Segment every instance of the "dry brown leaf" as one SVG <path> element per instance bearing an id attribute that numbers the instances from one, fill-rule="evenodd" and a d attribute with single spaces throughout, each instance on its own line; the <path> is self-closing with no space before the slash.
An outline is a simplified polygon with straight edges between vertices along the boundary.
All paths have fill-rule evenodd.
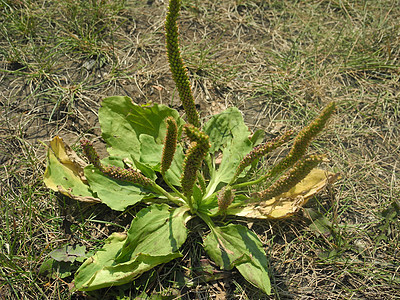
<path id="1" fill-rule="evenodd" d="M 43 180 L 47 187 L 55 191 L 57 191 L 75 200 L 86 202 L 101 202 L 101 200 L 94 197 L 92 192 L 87 184 L 83 170 L 85 164 L 68 145 L 66 145 L 60 137 L 56 136 L 50 143 L 47 155 L 47 167 L 45 171 Z"/>
<path id="2" fill-rule="evenodd" d="M 340 177 L 338 173 L 333 173 L 319 169 L 313 169 L 304 179 L 289 191 L 279 196 L 266 201 L 254 203 L 249 203 L 247 206 L 238 208 L 228 209 L 227 214 L 250 218 L 263 219 L 272 219 L 289 217 L 298 211 L 303 206 L 307 203 L 308 200 L 324 188 L 328 184 L 335 182 Z"/>
<path id="3" fill-rule="evenodd" d="M 50 143 L 50 148 L 59 161 L 64 166 L 68 168 L 75 174 L 79 176 L 82 180 L 86 182 L 84 175 L 83 168 L 87 165 L 82 159 L 78 157 L 75 151 L 74 151 L 66 144 L 63 141 L 59 136 L 55 136 Z"/>

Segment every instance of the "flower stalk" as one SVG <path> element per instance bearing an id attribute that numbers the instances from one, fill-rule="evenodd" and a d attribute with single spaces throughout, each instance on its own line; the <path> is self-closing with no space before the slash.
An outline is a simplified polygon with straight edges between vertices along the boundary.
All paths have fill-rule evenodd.
<path id="1" fill-rule="evenodd" d="M 170 0 L 165 26 L 166 32 L 166 41 L 167 55 L 173 79 L 176 84 L 181 102 L 186 113 L 188 122 L 194 126 L 199 128 L 200 126 L 199 116 L 195 106 L 194 98 L 191 89 L 188 75 L 181 56 L 179 48 L 179 35 L 177 23 L 177 17 L 178 19 L 181 4 L 181 0 Z"/>
<path id="2" fill-rule="evenodd" d="M 335 102 L 331 102 L 326 106 L 317 118 L 306 127 L 301 130 L 299 134 L 295 137 L 294 143 L 290 151 L 287 156 L 276 165 L 272 168 L 268 175 L 269 178 L 272 178 L 295 164 L 299 160 L 301 159 L 306 152 L 311 142 L 322 130 L 332 114 L 335 110 Z"/>
<path id="3" fill-rule="evenodd" d="M 174 197 L 157 184 L 151 179 L 146 177 L 138 171 L 131 168 L 126 169 L 116 166 L 106 166 L 102 164 L 97 153 L 97 152 L 93 146 L 93 143 L 86 139 L 81 140 L 81 145 L 84 153 L 88 160 L 105 175 L 115 179 L 135 184 L 155 190 L 166 197 L 170 201 L 178 205 L 182 205 L 182 200 Z"/>
<path id="4" fill-rule="evenodd" d="M 82 139 L 80 142 L 83 150 L 84 155 L 86 156 L 90 163 L 100 170 L 102 170 L 102 165 L 98 154 L 94 147 L 92 142 L 86 139 Z"/>
<path id="5" fill-rule="evenodd" d="M 243 171 L 247 167 L 257 160 L 271 152 L 289 140 L 290 137 L 293 133 L 293 131 L 287 131 L 282 135 L 276 138 L 269 142 L 260 145 L 256 147 L 242 159 L 237 168 L 234 176 L 232 180 L 231 179 L 231 184 L 235 182 L 238 177 Z"/>
<path id="6" fill-rule="evenodd" d="M 268 172 L 264 175 L 257 179 L 253 181 L 245 182 L 233 185 L 232 188 L 238 189 L 260 183 L 268 179 L 273 179 L 279 175 L 292 166 L 303 157 L 307 150 L 311 142 L 324 127 L 331 116 L 334 112 L 336 107 L 335 102 L 330 102 L 324 109 L 317 118 L 306 127 L 302 129 L 295 139 L 292 147 L 288 154 L 277 164 Z"/>
<path id="7" fill-rule="evenodd" d="M 218 211 L 224 213 L 225 213 L 230 204 L 233 202 L 234 198 L 234 194 L 235 190 L 234 190 L 229 186 L 224 186 L 226 187 L 222 188 L 218 194 L 217 199 L 218 197 Z"/>

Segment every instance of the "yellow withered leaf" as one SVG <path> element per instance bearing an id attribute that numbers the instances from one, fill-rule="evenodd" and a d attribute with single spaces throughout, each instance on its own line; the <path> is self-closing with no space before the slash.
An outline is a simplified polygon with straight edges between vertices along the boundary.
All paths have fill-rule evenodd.
<path id="1" fill-rule="evenodd" d="M 83 171 L 85 164 L 68 145 L 66 145 L 60 137 L 56 136 L 50 143 L 47 154 L 47 167 L 45 171 L 43 181 L 48 188 L 61 193 L 73 199 L 86 202 L 102 202 L 94 196 L 86 182 Z"/>
<path id="2" fill-rule="evenodd" d="M 266 201 L 254 203 L 250 203 L 243 207 L 228 209 L 227 214 L 250 218 L 261 219 L 272 219 L 289 217 L 298 211 L 303 206 L 307 203 L 308 200 L 324 188 L 328 184 L 335 182 L 339 176 L 338 172 L 335 174 L 327 171 L 315 168 L 306 177 L 289 191 Z"/>

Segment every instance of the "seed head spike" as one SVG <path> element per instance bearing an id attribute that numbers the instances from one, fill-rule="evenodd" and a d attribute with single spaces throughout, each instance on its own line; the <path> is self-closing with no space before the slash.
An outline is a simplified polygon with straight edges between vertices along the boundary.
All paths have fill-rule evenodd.
<path id="1" fill-rule="evenodd" d="M 312 169 L 316 167 L 320 162 L 324 161 L 325 156 L 321 155 L 311 155 L 306 158 L 297 162 L 293 167 L 274 183 L 270 187 L 263 191 L 253 194 L 252 197 L 262 201 L 268 200 L 279 195 L 288 191 L 303 179 L 310 173 Z"/>
<path id="2" fill-rule="evenodd" d="M 186 134 L 192 142 L 188 151 L 185 157 L 183 168 L 183 173 L 181 179 L 181 184 L 183 192 L 188 199 L 192 196 L 193 188 L 195 182 L 197 178 L 197 172 L 200 168 L 202 162 L 210 147 L 209 138 L 207 135 L 191 124 L 187 124 L 184 128 Z"/>
<path id="3" fill-rule="evenodd" d="M 83 150 L 84 155 L 86 156 L 90 163 L 94 165 L 96 168 L 101 169 L 102 167 L 99 156 L 97 153 L 97 152 L 94 147 L 92 142 L 86 139 L 82 139 L 80 142 Z"/>
<path id="4" fill-rule="evenodd" d="M 234 191 L 230 186 L 226 186 L 222 188 L 218 194 L 218 205 L 219 211 L 224 212 L 225 212 L 234 199 Z"/>
<path id="5" fill-rule="evenodd" d="M 293 145 L 290 151 L 287 156 L 283 159 L 276 165 L 271 170 L 268 177 L 272 178 L 283 171 L 292 166 L 299 160 L 303 157 L 306 152 L 309 145 L 319 132 L 321 132 L 328 120 L 335 110 L 335 102 L 330 102 L 324 109 L 317 118 L 306 127 L 300 131 L 300 132 L 296 137 Z"/>
<path id="6" fill-rule="evenodd" d="M 166 32 L 166 41 L 167 55 L 173 79 L 177 87 L 180 99 L 187 116 L 188 122 L 196 127 L 200 127 L 199 116 L 195 106 L 195 103 L 186 69 L 183 63 L 179 48 L 179 33 L 177 24 L 177 20 L 181 4 L 181 0 L 170 0 L 165 26 Z"/>
<path id="7" fill-rule="evenodd" d="M 161 173 L 164 174 L 168 170 L 171 165 L 176 149 L 177 141 L 178 129 L 177 124 L 174 118 L 169 116 L 166 120 L 167 131 L 166 136 L 164 141 L 164 145 L 161 164 Z"/>
<path id="8" fill-rule="evenodd" d="M 102 172 L 106 175 L 112 178 L 136 184 L 143 186 L 152 186 L 153 182 L 152 180 L 144 176 L 144 175 L 137 171 L 131 168 L 125 169 L 115 166 L 103 166 Z"/>
<path id="9" fill-rule="evenodd" d="M 256 147 L 242 159 L 237 168 L 235 174 L 234 179 L 235 179 L 241 174 L 243 170 L 253 162 L 271 152 L 282 145 L 283 144 L 289 139 L 293 132 L 294 131 L 288 131 L 283 134 L 283 135 L 276 138 L 269 142 L 265 143 L 264 143 Z"/>

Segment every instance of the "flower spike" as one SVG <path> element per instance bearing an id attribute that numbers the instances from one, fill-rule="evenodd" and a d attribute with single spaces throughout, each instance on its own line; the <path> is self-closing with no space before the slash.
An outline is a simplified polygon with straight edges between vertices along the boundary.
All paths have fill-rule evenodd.
<path id="1" fill-rule="evenodd" d="M 321 162 L 325 160 L 325 156 L 321 155 L 311 155 L 304 159 L 299 161 L 287 172 L 279 179 L 268 188 L 264 191 L 252 194 L 252 197 L 256 198 L 257 200 L 264 201 L 268 200 L 272 198 L 280 195 L 288 191 L 307 176 L 311 171 L 314 168 Z"/>
<path id="2" fill-rule="evenodd" d="M 296 137 L 293 145 L 290 151 L 287 156 L 276 165 L 271 170 L 268 174 L 268 178 L 272 178 L 295 164 L 299 160 L 302 158 L 311 142 L 316 136 L 320 132 L 321 132 L 330 117 L 334 112 L 336 107 L 335 102 L 330 102 L 324 109 L 317 118 L 301 131 Z"/>
<path id="3" fill-rule="evenodd" d="M 226 212 L 227 209 L 234 199 L 234 194 L 235 190 L 233 190 L 230 186 L 226 186 L 222 188 L 218 194 L 218 207 L 219 211 L 224 212 Z"/>
<path id="4" fill-rule="evenodd" d="M 201 144 L 208 148 L 210 147 L 208 135 L 201 131 L 197 128 L 194 126 L 190 124 L 186 124 L 184 127 L 184 130 L 191 142 L 196 142 Z"/>
<path id="5" fill-rule="evenodd" d="M 153 186 L 153 181 L 150 179 L 146 177 L 139 172 L 131 168 L 125 169 L 115 166 L 103 166 L 103 167 L 101 171 L 106 175 L 112 178 L 140 185 L 145 187 L 146 186 Z"/>
<path id="6" fill-rule="evenodd" d="M 186 124 L 184 128 L 186 134 L 191 141 L 190 147 L 185 157 L 183 168 L 183 173 L 181 179 L 181 183 L 183 192 L 188 199 L 192 196 L 193 188 L 195 182 L 197 178 L 197 172 L 200 168 L 202 162 L 208 151 L 210 147 L 209 138 L 206 134 L 202 132 L 197 128 L 192 125 Z"/>
<path id="7" fill-rule="evenodd" d="M 293 132 L 294 131 L 288 131 L 283 134 L 283 135 L 276 138 L 269 142 L 265 143 L 262 144 L 256 147 L 242 159 L 237 168 L 234 176 L 233 181 L 235 181 L 245 168 L 255 161 L 259 159 L 279 147 L 283 144 L 288 141 Z"/>
<path id="8" fill-rule="evenodd" d="M 84 155 L 88 158 L 89 162 L 95 166 L 97 168 L 101 170 L 102 169 L 102 165 L 98 154 L 94 147 L 92 142 L 86 139 L 82 139 L 80 142 L 83 150 Z"/>
<path id="9" fill-rule="evenodd" d="M 196 127 L 200 127 L 200 123 L 198 113 L 195 106 L 195 103 L 186 69 L 183 63 L 179 48 L 179 35 L 177 23 L 177 19 L 179 14 L 181 4 L 181 0 L 170 0 L 169 6 L 165 24 L 166 34 L 166 42 L 167 54 L 171 72 L 179 94 L 182 104 L 187 116 L 188 122 Z"/>
<path id="10" fill-rule="evenodd" d="M 168 170 L 171 165 L 176 149 L 177 141 L 178 129 L 177 124 L 174 118 L 169 116 L 166 120 L 167 131 L 164 143 L 164 145 L 161 164 L 161 173 L 164 174 Z"/>
<path id="11" fill-rule="evenodd" d="M 98 155 L 94 147 L 93 148 L 93 143 L 86 139 L 82 139 L 81 144 L 84 153 L 90 162 L 104 174 L 112 178 L 132 183 L 141 185 L 142 186 L 153 186 L 153 181 L 143 175 L 139 172 L 131 168 L 125 169 L 119 167 L 113 166 L 105 166 L 101 163 Z"/>

